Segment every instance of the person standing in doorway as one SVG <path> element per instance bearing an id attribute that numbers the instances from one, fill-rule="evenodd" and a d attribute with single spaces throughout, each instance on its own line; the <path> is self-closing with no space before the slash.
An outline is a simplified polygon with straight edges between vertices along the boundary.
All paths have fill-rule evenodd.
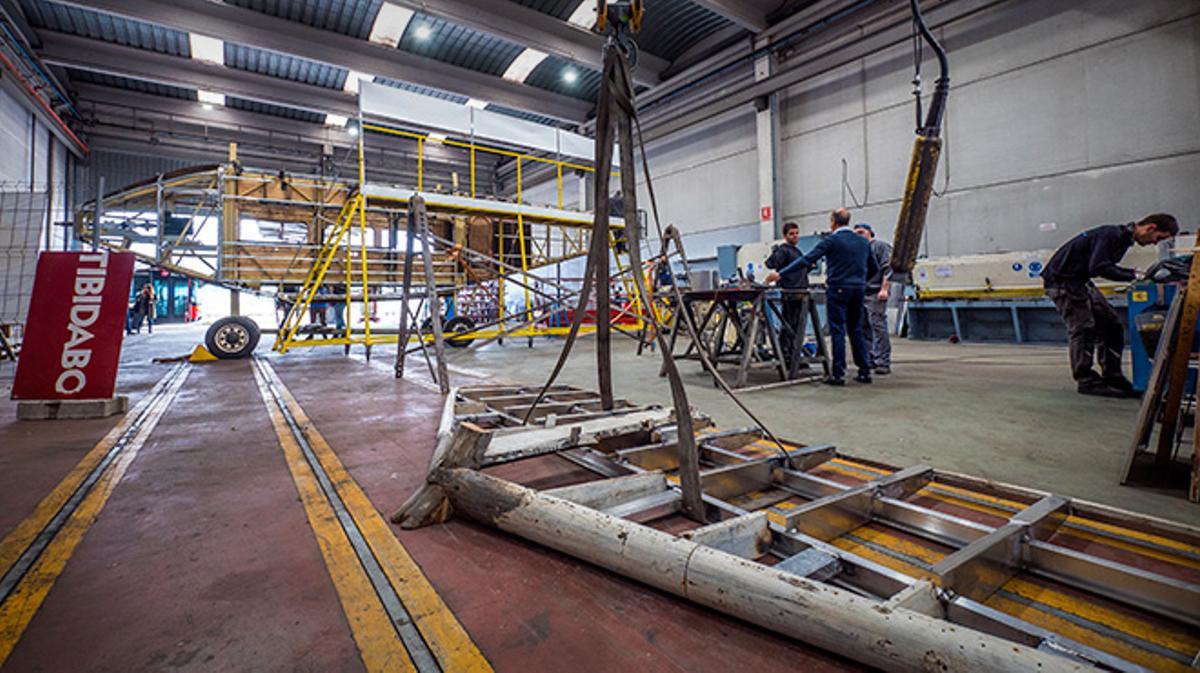
<path id="1" fill-rule="evenodd" d="M 887 309 L 889 297 L 892 247 L 887 242 L 877 239 L 874 231 L 870 224 L 861 223 L 854 225 L 854 231 L 870 242 L 870 252 L 879 270 L 867 280 L 864 302 L 865 315 L 864 333 L 870 355 L 871 365 L 876 375 L 890 375 L 891 349 L 887 318 Z"/>
<path id="2" fill-rule="evenodd" d="M 1158 213 L 1123 225 L 1104 225 L 1087 230 L 1068 240 L 1053 254 L 1042 272 L 1045 293 L 1051 299 L 1066 325 L 1072 374 L 1080 394 L 1114 397 L 1136 396 L 1132 383 L 1122 375 L 1121 361 L 1124 344 L 1124 328 L 1115 311 L 1092 282 L 1092 278 L 1100 277 L 1119 282 L 1132 282 L 1142 277 L 1142 271 L 1117 265 L 1135 242 L 1140 246 L 1155 245 L 1174 237 L 1179 231 L 1177 220 L 1170 214 Z M 1102 372 L 1098 375 L 1092 367 L 1098 354 Z"/>
<path id="3" fill-rule="evenodd" d="M 826 311 L 832 345 L 833 362 L 831 376 L 824 380 L 827 385 L 843 386 L 846 367 L 845 340 L 849 337 L 853 359 L 859 371 L 855 381 L 868 384 L 872 382 L 870 363 L 862 330 L 863 302 L 867 280 L 877 272 L 876 263 L 870 252 L 870 246 L 867 240 L 855 234 L 849 225 L 851 213 L 843 207 L 832 212 L 830 219 L 831 233 L 822 239 L 809 253 L 798 258 L 783 268 L 767 275 L 767 283 L 775 282 L 797 267 L 810 268 L 822 258 L 826 258 Z"/>
<path id="4" fill-rule="evenodd" d="M 156 307 L 156 297 L 151 283 L 145 283 L 135 300 L 134 307 L 134 314 L 133 331 L 140 334 L 140 331 L 143 320 L 147 322 L 148 333 L 152 333 Z"/>

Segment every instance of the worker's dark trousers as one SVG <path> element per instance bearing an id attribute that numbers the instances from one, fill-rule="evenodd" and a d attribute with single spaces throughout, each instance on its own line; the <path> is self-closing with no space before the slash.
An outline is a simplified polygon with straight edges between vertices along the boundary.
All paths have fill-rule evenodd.
<path id="1" fill-rule="evenodd" d="M 826 294 L 826 314 L 832 345 L 832 376 L 839 379 L 844 378 L 846 370 L 846 352 L 845 340 L 848 335 L 854 362 L 862 373 L 870 373 L 870 363 L 864 337 L 862 319 L 865 287 L 842 287 L 834 286 L 828 288 Z"/>
<path id="2" fill-rule="evenodd" d="M 802 347 L 805 335 L 800 333 L 798 345 L 794 340 L 803 316 L 804 303 L 799 300 L 786 300 L 782 301 L 782 321 L 784 328 L 780 333 L 781 346 L 787 366 L 791 367 L 792 359 L 796 354 L 794 351 Z M 795 343 L 796 349 L 792 348 Z"/>
<path id="3" fill-rule="evenodd" d="M 1099 360 L 1104 378 L 1121 376 L 1121 356 L 1124 345 L 1124 329 L 1115 311 L 1091 282 L 1081 287 L 1047 286 L 1045 292 L 1055 305 L 1067 328 L 1071 366 L 1074 379 L 1078 382 L 1088 382 L 1100 379 L 1093 367 L 1093 362 L 1096 357 L 1095 348 L 1100 347 Z"/>

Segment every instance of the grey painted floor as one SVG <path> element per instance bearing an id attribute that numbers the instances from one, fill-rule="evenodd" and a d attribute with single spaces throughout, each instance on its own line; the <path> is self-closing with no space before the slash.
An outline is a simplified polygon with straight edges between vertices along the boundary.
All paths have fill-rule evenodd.
<path id="1" fill-rule="evenodd" d="M 1183 497 L 1117 485 L 1139 402 L 1077 395 L 1069 375 L 1065 347 L 963 344 L 896 340 L 893 373 L 868 386 L 850 382 L 842 389 L 812 383 L 740 395 L 746 403 L 776 434 L 808 443 L 833 443 L 843 451 L 900 466 L 920 463 L 1192 523 L 1200 522 L 1200 506 L 1188 503 Z M 523 339 L 474 351 L 454 353 L 454 364 L 513 382 L 542 382 L 553 364 L 562 341 L 538 341 L 529 349 Z M 659 358 L 656 352 L 637 357 L 632 340 L 614 336 L 614 392 L 633 401 L 669 403 L 669 388 L 657 375 Z M 699 362 L 680 362 L 692 404 L 726 427 L 752 424 L 701 371 Z M 594 338 L 582 338 L 559 380 L 563 383 L 596 388 Z"/>

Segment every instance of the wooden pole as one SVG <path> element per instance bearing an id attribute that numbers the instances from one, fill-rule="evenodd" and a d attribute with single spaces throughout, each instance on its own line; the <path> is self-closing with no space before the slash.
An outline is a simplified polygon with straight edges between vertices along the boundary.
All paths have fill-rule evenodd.
<path id="1" fill-rule="evenodd" d="M 882 603 L 783 571 L 469 469 L 436 469 L 431 482 L 448 497 L 453 511 L 678 596 L 882 670 L 893 671 L 968 671 L 979 673 L 1022 671 L 1054 672 L 1095 670 L 1089 666 L 900 607 L 885 607 Z"/>
<path id="2" fill-rule="evenodd" d="M 1163 410 L 1155 462 L 1160 466 L 1168 464 L 1174 447 L 1180 412 L 1196 328 L 1197 321 L 1200 316 L 1200 254 L 1193 254 L 1189 279 L 1186 287 L 1177 335 L 1175 340 L 1168 373 L 1168 388 Z"/>

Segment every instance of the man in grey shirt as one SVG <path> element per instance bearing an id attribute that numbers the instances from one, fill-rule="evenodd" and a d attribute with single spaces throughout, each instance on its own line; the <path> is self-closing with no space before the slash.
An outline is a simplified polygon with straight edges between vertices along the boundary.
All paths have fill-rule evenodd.
<path id="1" fill-rule="evenodd" d="M 891 348 L 887 320 L 887 307 L 889 297 L 892 247 L 884 241 L 876 239 L 873 229 L 869 224 L 861 223 L 854 226 L 854 231 L 870 241 L 870 252 L 877 262 L 878 272 L 867 280 L 864 308 L 867 344 L 874 373 L 878 375 L 890 374 Z"/>

